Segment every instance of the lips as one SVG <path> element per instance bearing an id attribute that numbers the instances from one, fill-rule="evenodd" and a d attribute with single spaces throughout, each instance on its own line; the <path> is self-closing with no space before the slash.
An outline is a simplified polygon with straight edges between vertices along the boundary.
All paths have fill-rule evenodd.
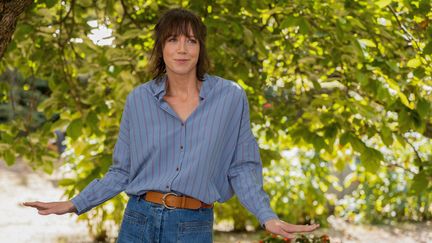
<path id="1" fill-rule="evenodd" d="M 182 64 L 187 62 L 188 61 L 190 60 L 188 59 L 174 59 L 175 62 Z"/>

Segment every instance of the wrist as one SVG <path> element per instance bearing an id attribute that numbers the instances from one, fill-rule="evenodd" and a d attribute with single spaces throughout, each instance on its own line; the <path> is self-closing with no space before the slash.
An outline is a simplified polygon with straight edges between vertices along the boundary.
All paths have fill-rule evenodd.
<path id="1" fill-rule="evenodd" d="M 69 205 L 68 212 L 75 213 L 76 212 L 76 208 L 74 204 L 73 205 L 72 201 L 69 200 L 68 203 Z"/>

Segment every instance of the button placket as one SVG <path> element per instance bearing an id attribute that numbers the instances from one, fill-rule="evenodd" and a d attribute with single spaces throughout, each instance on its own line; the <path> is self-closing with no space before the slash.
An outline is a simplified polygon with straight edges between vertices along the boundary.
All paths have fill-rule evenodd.
<path id="1" fill-rule="evenodd" d="M 184 153 L 182 152 L 184 152 L 185 140 L 186 133 L 185 132 L 185 123 L 181 122 L 181 130 L 182 136 L 181 136 L 182 138 L 180 144 L 181 142 L 180 147 L 180 152 Z"/>
<path id="2" fill-rule="evenodd" d="M 185 123 L 181 122 L 181 131 L 180 148 L 180 160 L 175 168 L 176 173 L 175 174 L 175 175 L 171 180 L 170 184 L 172 185 L 172 184 L 177 177 L 179 173 L 181 166 L 183 160 L 185 155 L 184 152 L 184 147 L 186 139 L 186 133 L 185 129 L 186 125 Z M 172 187 L 168 185 L 166 188 L 171 190 Z"/>

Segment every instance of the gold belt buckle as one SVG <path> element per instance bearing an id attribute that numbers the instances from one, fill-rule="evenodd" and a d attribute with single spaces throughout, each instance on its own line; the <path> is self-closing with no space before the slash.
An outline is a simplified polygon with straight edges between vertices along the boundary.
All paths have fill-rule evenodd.
<path id="1" fill-rule="evenodd" d="M 162 203 L 165 208 L 172 209 L 176 209 L 176 207 L 171 207 L 165 204 L 167 203 L 165 201 L 167 196 L 170 195 L 178 196 L 178 195 L 172 192 L 171 192 L 164 194 L 162 198 Z"/>

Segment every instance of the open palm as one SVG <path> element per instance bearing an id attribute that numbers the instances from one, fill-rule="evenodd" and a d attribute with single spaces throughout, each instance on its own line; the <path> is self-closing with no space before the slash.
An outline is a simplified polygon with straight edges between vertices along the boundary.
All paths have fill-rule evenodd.
<path id="1" fill-rule="evenodd" d="M 60 215 L 68 213 L 71 213 L 76 211 L 75 207 L 71 201 L 53 202 L 42 202 L 37 201 L 33 202 L 24 202 L 23 205 L 25 206 L 32 207 L 37 209 L 39 214 L 41 215 L 45 215 L 54 214 Z"/>
<path id="2" fill-rule="evenodd" d="M 311 232 L 318 228 L 320 226 L 319 224 L 307 225 L 298 225 L 290 224 L 279 219 L 271 219 L 266 222 L 265 223 L 265 227 L 268 232 L 279 235 L 285 238 L 292 239 L 296 238 L 294 237 L 296 236 L 292 233 L 302 233 Z"/>

